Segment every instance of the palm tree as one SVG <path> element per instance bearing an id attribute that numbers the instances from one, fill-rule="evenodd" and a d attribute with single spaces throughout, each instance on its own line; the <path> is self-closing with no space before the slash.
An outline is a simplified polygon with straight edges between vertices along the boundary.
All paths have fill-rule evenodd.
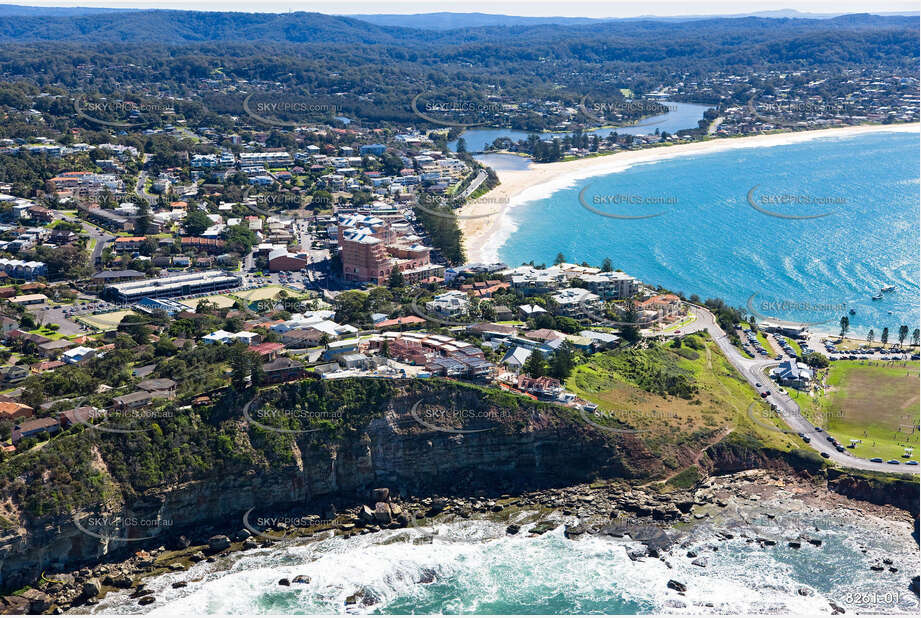
<path id="1" fill-rule="evenodd" d="M 900 325 L 898 335 L 899 345 L 901 349 L 904 342 L 908 335 L 908 325 Z"/>
<path id="2" fill-rule="evenodd" d="M 872 345 L 873 342 L 875 338 L 875 334 L 874 329 L 871 328 L 868 332 L 866 337 L 868 344 Z"/>

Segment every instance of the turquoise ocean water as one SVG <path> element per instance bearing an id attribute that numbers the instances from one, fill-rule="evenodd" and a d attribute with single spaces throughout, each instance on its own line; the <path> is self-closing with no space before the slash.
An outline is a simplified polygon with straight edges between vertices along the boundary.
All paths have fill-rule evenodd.
<path id="1" fill-rule="evenodd" d="M 766 317 L 814 323 L 814 331 L 836 331 L 841 315 L 849 315 L 851 334 L 863 337 L 873 327 L 878 338 L 883 326 L 894 332 L 904 323 L 910 331 L 919 326 L 919 135 L 911 133 L 874 133 L 844 138 L 826 138 L 780 146 L 747 148 L 636 165 L 621 172 L 575 181 L 572 186 L 509 210 L 513 231 L 498 249 L 498 257 L 512 266 L 527 261 L 551 264 L 559 251 L 570 261 L 597 264 L 609 256 L 616 267 L 647 282 L 704 298 L 721 297 L 737 307 L 749 304 Z M 753 208 L 750 203 L 780 215 L 827 215 L 809 220 L 774 217 Z M 876 302 L 870 298 L 889 284 L 897 288 Z M 657 216 L 644 219 L 620 219 L 599 215 Z"/>

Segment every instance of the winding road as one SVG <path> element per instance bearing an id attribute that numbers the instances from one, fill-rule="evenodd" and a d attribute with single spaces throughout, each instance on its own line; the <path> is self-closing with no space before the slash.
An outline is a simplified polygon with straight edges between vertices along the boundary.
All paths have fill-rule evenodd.
<path id="1" fill-rule="evenodd" d="M 806 445 L 817 451 L 827 453 L 829 460 L 843 467 L 879 472 L 909 474 L 918 475 L 921 471 L 918 466 L 911 466 L 872 462 L 852 455 L 846 450 L 842 453 L 837 451 L 827 440 L 828 433 L 818 430 L 802 415 L 798 404 L 787 395 L 780 392 L 767 376 L 768 369 L 779 364 L 777 360 L 744 357 L 730 341 L 726 333 L 717 323 L 712 313 L 702 307 L 691 305 L 691 309 L 697 319 L 683 331 L 688 332 L 706 330 L 714 340 L 728 360 L 742 375 L 756 391 L 763 389 L 768 391 L 769 395 L 764 401 L 777 407 L 776 413 L 791 429 L 784 433 L 808 435 L 810 442 Z M 760 425 L 774 429 L 773 425 L 753 419 Z M 754 386 L 758 383 L 762 383 L 761 389 Z"/>

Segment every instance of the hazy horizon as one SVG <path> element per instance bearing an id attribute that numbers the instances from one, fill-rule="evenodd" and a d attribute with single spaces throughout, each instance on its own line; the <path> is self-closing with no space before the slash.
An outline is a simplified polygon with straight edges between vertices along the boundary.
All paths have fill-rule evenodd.
<path id="1" fill-rule="evenodd" d="M 617 2 L 579 1 L 567 3 L 513 0 L 503 2 L 498 9 L 496 3 L 479 0 L 468 2 L 405 0 L 393 2 L 377 2 L 357 0 L 293 2 L 289 0 L 264 0 L 257 5 L 245 0 L 33 0 L 29 2 L 8 2 L 0 4 L 35 7 L 134 9 L 168 9 L 198 11 L 279 13 L 297 11 L 317 12 L 335 15 L 368 14 L 387 15 L 402 15 L 426 13 L 480 13 L 521 17 L 574 17 L 607 18 L 670 17 L 713 15 L 733 15 L 773 11 L 793 10 L 808 14 L 889 13 L 918 13 L 917 3 L 898 0 L 884 0 L 880 2 L 815 0 L 804 2 L 788 2 L 780 4 L 762 1 L 741 2 L 707 1 L 691 4 L 666 0 L 649 0 L 645 2 Z"/>

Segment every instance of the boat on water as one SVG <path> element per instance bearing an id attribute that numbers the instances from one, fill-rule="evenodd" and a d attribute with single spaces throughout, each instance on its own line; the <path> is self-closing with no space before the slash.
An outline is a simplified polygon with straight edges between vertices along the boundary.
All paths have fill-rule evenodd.
<path id="1" fill-rule="evenodd" d="M 881 292 L 884 293 L 892 292 L 896 289 L 894 285 L 888 285 L 881 288 Z"/>
<path id="2" fill-rule="evenodd" d="M 873 296 L 872 295 L 872 300 L 876 301 L 877 300 L 881 300 L 883 297 L 882 292 L 881 292 L 877 294 Z"/>
<path id="3" fill-rule="evenodd" d="M 854 309 L 850 309 L 849 312 L 850 315 L 855 315 L 855 313 L 856 313 Z"/>

